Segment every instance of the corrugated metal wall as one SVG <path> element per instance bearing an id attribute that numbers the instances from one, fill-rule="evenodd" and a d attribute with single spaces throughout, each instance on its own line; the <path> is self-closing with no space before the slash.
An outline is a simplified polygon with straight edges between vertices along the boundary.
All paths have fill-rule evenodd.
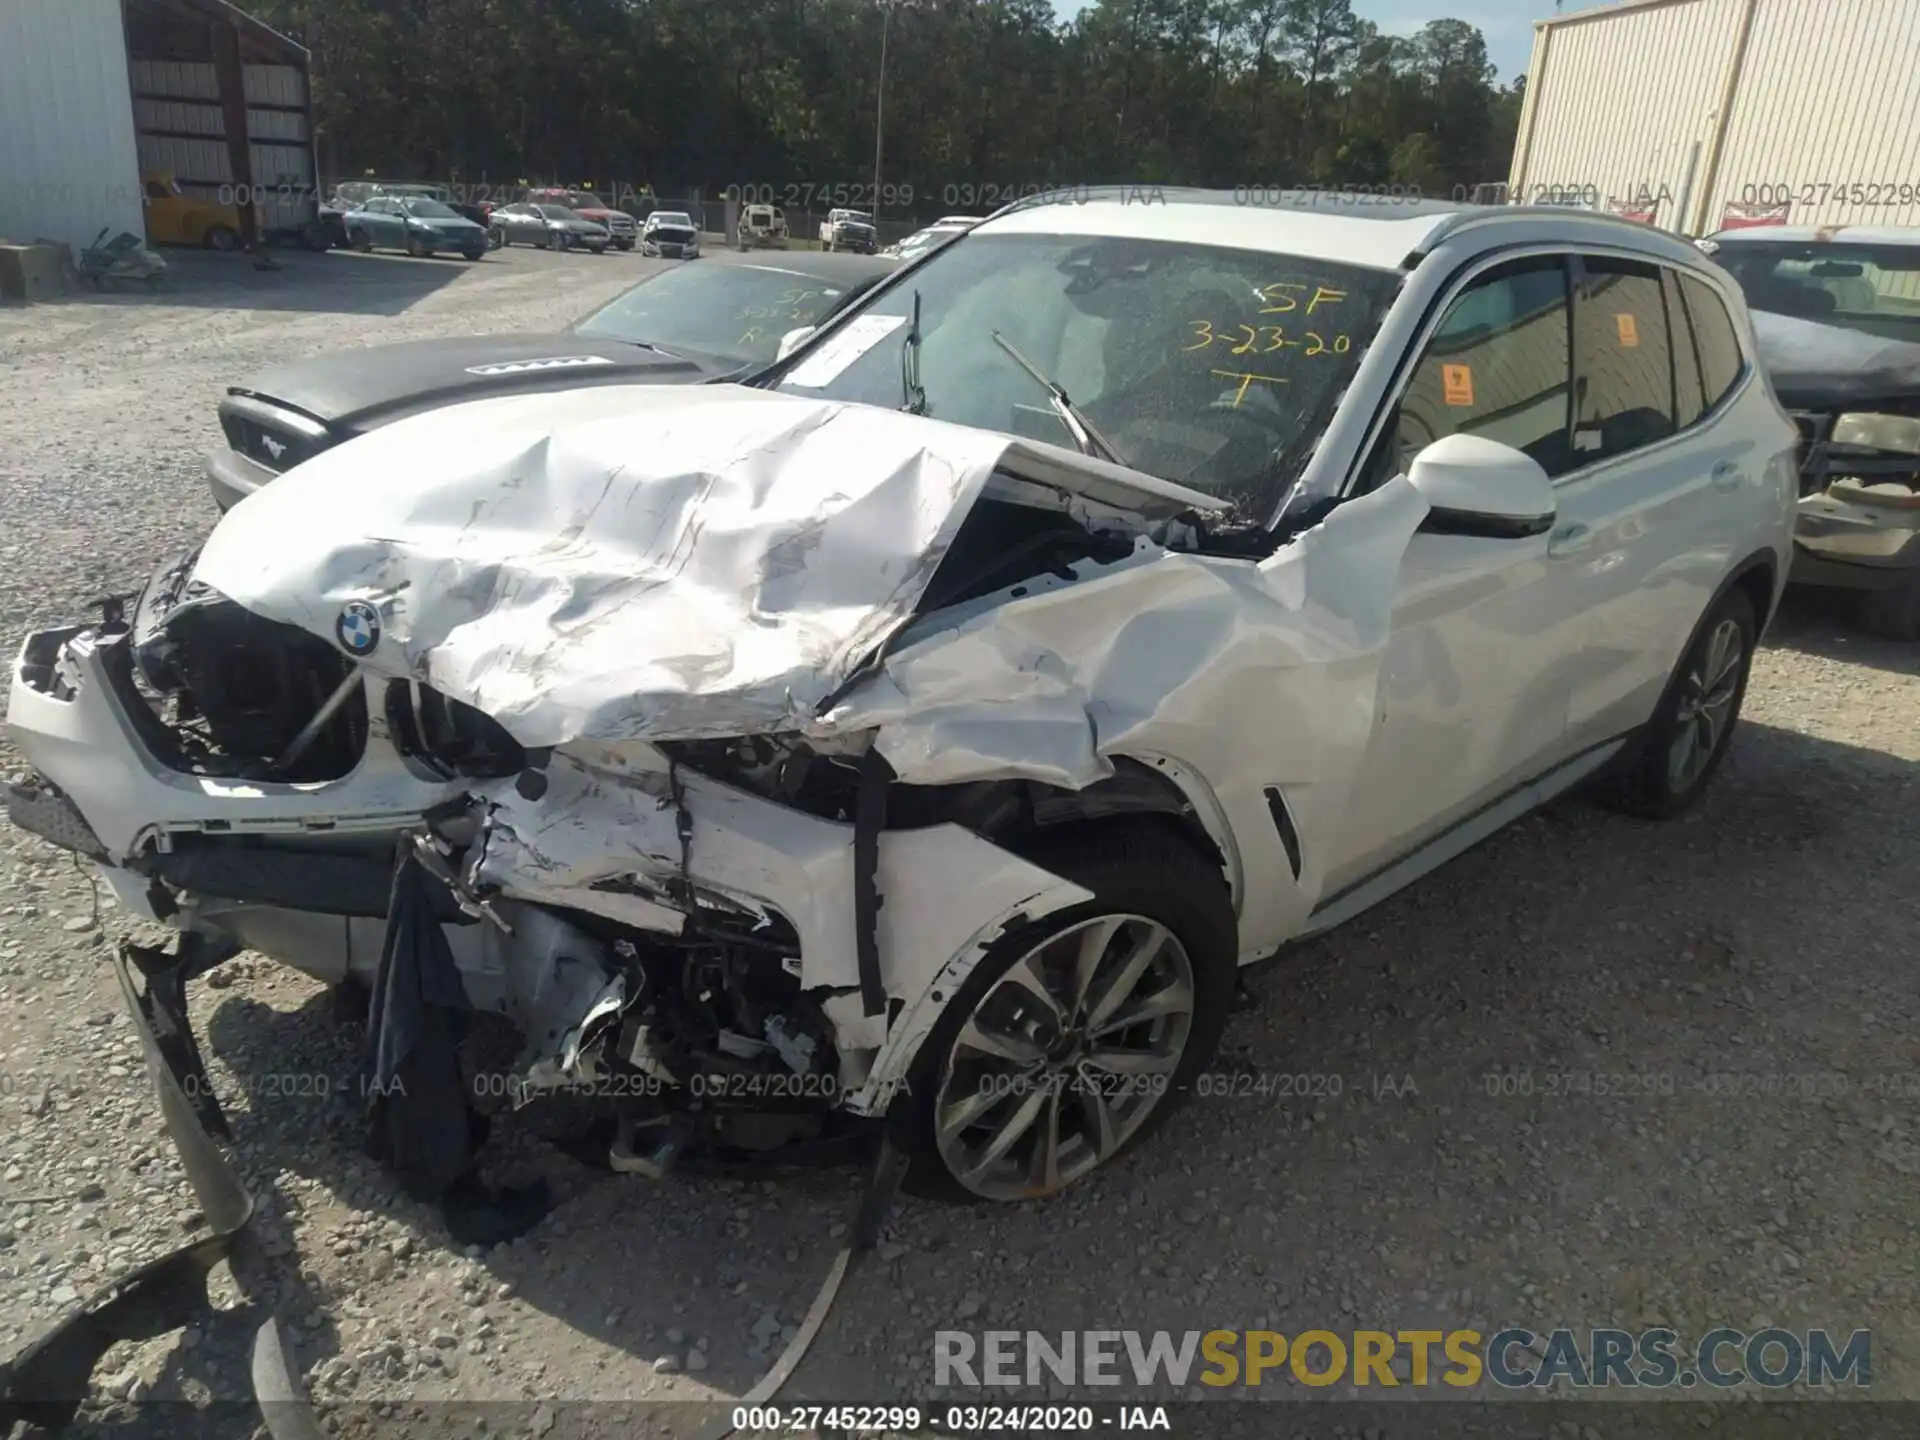
<path id="1" fill-rule="evenodd" d="M 172 171 L 187 194 L 223 203 L 233 203 L 232 174 L 218 92 L 217 70 L 211 62 L 134 60 L 131 69 L 141 168 Z M 255 186 L 266 192 L 260 203 L 264 227 L 297 227 L 312 211 L 304 197 L 315 181 L 307 113 L 253 106 L 307 106 L 304 75 L 294 66 L 247 64 L 242 71 L 248 109 L 250 160 Z"/>
<path id="2" fill-rule="evenodd" d="M 1704 162 L 1719 93 L 1731 57 L 1742 0 L 1683 0 L 1639 6 L 1603 18 L 1572 20 L 1544 27 L 1538 34 L 1529 85 L 1531 132 L 1509 179 L 1511 200 L 1536 204 L 1557 192 L 1589 195 L 1600 204 L 1645 195 L 1659 202 L 1654 223 L 1676 227 L 1688 186 L 1690 165 Z"/>
<path id="3" fill-rule="evenodd" d="M 1770 196 L 1793 201 L 1789 223 L 1920 225 L 1920 0 L 1752 0 L 1752 23 L 1743 53 L 1739 43 L 1750 0 L 1637 0 L 1544 22 L 1537 28 L 1528 98 L 1509 182 L 1514 199 L 1532 199 L 1554 187 L 1588 187 L 1603 202 L 1643 184 L 1669 197 L 1655 223 L 1699 234 L 1717 228 L 1728 202 L 1767 203 Z M 1737 58 L 1740 73 L 1721 137 L 1721 104 Z M 1678 202 L 1686 191 L 1689 156 L 1700 156 L 1684 216 Z"/>
<path id="4" fill-rule="evenodd" d="M 134 122 L 129 101 L 128 63 L 119 0 L 8 0 L 0 5 L 0 236 L 18 241 L 49 237 L 82 248 L 103 228 L 144 233 Z"/>
<path id="5" fill-rule="evenodd" d="M 1789 224 L 1920 225 L 1920 0 L 1760 0 L 1716 185 L 1704 213 L 1711 228 L 1728 202 L 1791 203 Z"/>

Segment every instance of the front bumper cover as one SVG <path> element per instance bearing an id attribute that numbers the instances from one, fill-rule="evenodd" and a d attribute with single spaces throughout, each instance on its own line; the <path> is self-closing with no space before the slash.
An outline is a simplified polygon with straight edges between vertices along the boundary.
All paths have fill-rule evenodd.
<path id="1" fill-rule="evenodd" d="M 116 974 L 135 1025 L 164 1120 L 211 1233 L 138 1267 L 89 1297 L 0 1367 L 0 1434 L 9 1434 L 20 1420 L 57 1431 L 72 1420 L 86 1396 L 88 1381 L 102 1356 L 116 1341 L 153 1339 L 216 1312 L 207 1289 L 208 1275 L 225 1260 L 249 1307 L 258 1312 L 249 1363 L 255 1400 L 273 1440 L 320 1440 L 324 1434 L 296 1376 L 278 1319 L 260 1299 L 271 1293 L 269 1267 L 248 1229 L 255 1207 L 253 1198 L 215 1141 L 231 1135 L 209 1085 L 185 1009 L 185 981 L 218 958 L 187 936 L 176 955 L 123 943 L 114 959 Z"/>

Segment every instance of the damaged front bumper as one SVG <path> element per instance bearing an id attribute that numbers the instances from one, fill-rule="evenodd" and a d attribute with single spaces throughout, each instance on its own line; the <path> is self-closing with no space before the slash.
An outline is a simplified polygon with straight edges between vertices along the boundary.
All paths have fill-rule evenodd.
<path id="1" fill-rule="evenodd" d="M 164 1120 L 211 1233 L 124 1275 L 85 1301 L 0 1367 L 0 1434 L 10 1433 L 19 1421 L 56 1430 L 71 1421 L 86 1397 L 89 1379 L 104 1353 L 116 1342 L 154 1339 L 214 1313 L 207 1282 L 213 1268 L 225 1261 L 251 1313 L 250 1373 L 256 1400 L 273 1440 L 319 1440 L 324 1435 L 292 1365 L 282 1325 L 266 1304 L 272 1289 L 269 1269 L 249 1230 L 255 1201 L 213 1138 L 226 1128 L 209 1086 L 184 1008 L 184 988 L 196 949 L 185 945 L 178 956 L 124 945 L 115 957 L 116 974 L 136 1028 Z"/>
<path id="2" fill-rule="evenodd" d="M 187 772 L 162 753 L 165 739 L 129 682 L 128 636 L 78 626 L 30 635 L 14 672 L 9 727 L 38 776 L 10 786 L 5 800 L 14 823 L 96 863 L 128 911 L 266 954 L 331 984 L 376 979 L 395 845 L 436 813 L 467 816 L 470 833 L 445 866 L 451 888 L 487 898 L 485 910 L 446 904 L 447 938 L 470 1006 L 507 1015 L 531 1041 L 520 1072 L 535 1088 L 579 1083 L 585 1076 L 563 1045 L 604 1001 L 621 960 L 620 936 L 675 956 L 729 952 L 769 978 L 810 1017 L 830 1068 L 809 1072 L 812 1099 L 856 1115 L 882 1114 L 939 1006 L 927 1000 L 944 976 L 949 991 L 1007 926 L 1086 899 L 1085 892 L 953 822 L 896 830 L 804 811 L 692 770 L 652 743 L 580 744 L 538 754 L 536 768 L 499 780 L 445 779 L 404 751 L 378 703 L 358 762 L 342 778 L 303 785 Z M 725 1019 L 710 1028 L 731 1059 L 766 1055 L 765 1018 L 745 1034 Z M 646 1069 L 644 1035 L 626 1033 L 617 1059 Z M 628 983 L 621 1000 L 641 1007 L 643 985 Z"/>
<path id="3" fill-rule="evenodd" d="M 1792 578 L 1798 583 L 1861 590 L 1879 589 L 1907 584 L 1920 566 L 1920 416 L 1872 413 L 1820 414 L 1797 411 L 1795 418 L 1803 433 L 1803 452 Z"/>

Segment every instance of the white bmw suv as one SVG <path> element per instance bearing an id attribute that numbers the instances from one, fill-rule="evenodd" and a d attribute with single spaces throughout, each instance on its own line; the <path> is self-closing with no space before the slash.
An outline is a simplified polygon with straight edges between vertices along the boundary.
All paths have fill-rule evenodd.
<path id="1" fill-rule="evenodd" d="M 1356 915 L 1533 807 L 1585 781 L 1631 813 L 1667 817 L 1696 800 L 1728 749 L 1755 647 L 1786 580 L 1796 499 L 1795 431 L 1758 372 L 1740 293 L 1693 245 L 1644 226 L 1569 210 L 1327 202 L 1244 207 L 1219 194 L 1113 192 L 1010 207 L 892 277 L 752 385 L 491 397 L 406 419 L 323 453 L 232 509 L 199 552 L 159 575 L 130 611 L 28 636 L 14 672 L 8 725 L 36 772 L 8 796 L 14 821 L 96 861 L 127 908 L 183 930 L 180 957 L 141 956 L 151 998 L 178 1028 L 178 981 L 239 946 L 375 994 L 374 1028 L 398 1023 L 377 997 L 404 991 L 503 1014 L 527 1037 L 515 1094 L 571 1089 L 619 1110 L 624 1145 L 766 1141 L 769 1109 L 780 1136 L 891 1121 L 923 1190 L 997 1202 L 1054 1193 L 1106 1165 L 1177 1105 L 1221 1037 L 1238 968 Z M 403 1133 L 465 1136 L 443 1077 L 405 1087 Z"/>

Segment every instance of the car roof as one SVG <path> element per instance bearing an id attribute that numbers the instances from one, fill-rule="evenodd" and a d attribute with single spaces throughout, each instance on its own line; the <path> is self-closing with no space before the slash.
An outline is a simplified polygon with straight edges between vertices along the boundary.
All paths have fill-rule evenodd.
<path id="1" fill-rule="evenodd" d="M 1587 244 L 1634 249 L 1669 263 L 1699 267 L 1706 259 L 1692 242 L 1648 225 L 1605 213 L 1554 206 L 1493 206 L 1351 192 L 1203 190 L 1166 186 L 1113 186 L 1080 188 L 1016 201 L 972 228 L 974 234 L 1055 234 L 1147 239 L 1270 251 L 1384 270 L 1406 270 L 1445 240 L 1469 233 L 1490 249 L 1507 242 Z"/>
<path id="2" fill-rule="evenodd" d="M 1713 233 L 1703 238 L 1717 245 L 1764 243 L 1810 244 L 1825 243 L 1885 244 L 1920 246 L 1920 226 L 1783 226 L 1765 225 L 1737 227 Z"/>

